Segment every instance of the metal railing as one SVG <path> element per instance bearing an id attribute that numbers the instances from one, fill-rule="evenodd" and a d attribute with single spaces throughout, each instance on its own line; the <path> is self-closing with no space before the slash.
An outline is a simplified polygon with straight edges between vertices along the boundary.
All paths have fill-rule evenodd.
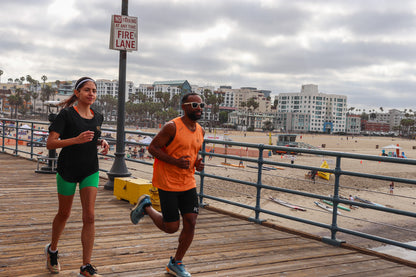
<path id="1" fill-rule="evenodd" d="M 411 244 L 339 226 L 340 222 L 339 217 L 347 217 L 339 215 L 339 205 L 343 204 L 368 209 L 372 209 L 393 216 L 402 216 L 411 220 L 416 218 L 416 213 L 408 210 L 396 209 L 386 206 L 354 201 L 341 197 L 340 189 L 345 190 L 346 185 L 341 185 L 340 176 L 348 176 L 373 180 L 392 181 L 412 186 L 416 185 L 416 180 L 385 175 L 379 175 L 362 172 L 343 170 L 342 162 L 348 160 L 355 160 L 382 163 L 400 164 L 414 171 L 416 163 L 416 159 L 408 159 L 311 149 L 287 147 L 219 140 L 205 139 L 201 153 L 206 165 L 204 170 L 196 173 L 199 177 L 199 200 L 201 206 L 206 205 L 209 200 L 211 206 L 220 203 L 254 213 L 251 218 L 252 222 L 261 223 L 266 215 L 278 219 L 280 218 L 324 229 L 330 232 L 330 237 L 323 236 L 322 240 L 330 244 L 339 245 L 343 241 L 337 238 L 338 232 L 416 251 L 416 247 Z M 0 126 L 2 142 L 0 146 L 2 152 L 10 152 L 14 155 L 24 154 L 31 159 L 38 157 L 40 153 L 35 153 L 33 145 L 37 137 L 36 132 L 43 132 L 42 128 L 47 130 L 48 122 L 5 119 L 0 119 L 2 126 Z M 321 210 L 329 223 L 320 222 L 302 217 L 294 216 L 271 209 L 264 208 L 262 204 L 263 196 L 266 191 L 300 196 L 305 199 L 318 199 L 333 202 L 331 214 Z M 288 178 L 277 175 L 269 175 L 272 181 L 265 181 L 264 177 L 271 168 L 285 168 L 303 171 L 316 171 L 333 174 L 333 183 L 329 182 L 324 183 L 331 191 L 331 195 L 324 195 L 277 185 L 273 180 L 280 178 Z M 289 163 L 285 160 L 279 161 L 268 159 L 272 152 L 284 153 L 283 152 L 316 157 L 330 157 L 335 158 L 334 169 L 309 166 L 308 164 L 294 163 Z M 239 188 L 235 188 L 230 191 L 236 195 L 244 188 L 250 188 L 249 193 L 241 194 L 245 197 L 255 199 L 251 202 L 239 201 L 240 197 L 224 197 L 222 192 L 208 192 L 214 183 L 238 184 Z M 127 155 L 126 160 L 129 169 L 133 169 L 139 164 L 145 166 L 144 173 L 151 177 L 153 159 L 138 159 Z M 254 157 L 239 155 L 231 155 L 225 151 L 233 147 L 245 148 L 248 154 L 248 149 L 253 150 L 257 153 Z M 238 165 L 224 163 L 216 165 L 209 162 L 212 158 L 228 160 L 235 160 L 248 166 L 244 169 Z M 125 137 L 154 137 L 154 133 L 125 130 Z M 239 178 L 232 178 L 218 173 L 218 168 L 229 170 L 240 170 Z M 125 145 L 146 147 L 148 143 L 126 139 Z M 24 129 L 29 135 L 30 139 L 21 139 L 18 132 Z M 215 145 L 218 150 L 218 145 L 224 146 L 225 153 L 211 152 Z M 408 233 L 416 231 L 387 224 L 389 228 L 401 229 Z M 103 133 L 111 134 L 117 131 L 111 128 L 102 128 Z M 310 180 L 299 180 L 294 178 L 289 182 L 310 182 Z M 115 138 L 105 137 L 111 144 L 115 144 Z M 102 168 L 100 162 L 100 170 L 105 173 L 109 170 Z M 107 158 L 111 159 L 115 156 L 108 153 Z M 411 196 L 401 196 L 409 199 L 415 201 Z M 30 128 L 21 128 L 26 123 Z M 23 148 L 24 144 L 32 146 Z M 377 222 L 366 221 L 377 225 Z M 252 177 L 246 178 L 250 173 Z M 363 220 L 358 218 L 354 220 Z"/>

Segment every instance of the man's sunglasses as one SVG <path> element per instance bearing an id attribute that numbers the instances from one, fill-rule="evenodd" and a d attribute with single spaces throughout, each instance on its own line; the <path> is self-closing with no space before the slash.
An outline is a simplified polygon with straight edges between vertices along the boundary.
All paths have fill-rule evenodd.
<path id="1" fill-rule="evenodd" d="M 201 102 L 203 103 L 193 102 L 187 102 L 189 103 L 184 103 L 184 105 L 191 105 L 192 108 L 195 109 L 199 106 L 202 110 L 203 109 L 205 105 L 205 103 Z"/>

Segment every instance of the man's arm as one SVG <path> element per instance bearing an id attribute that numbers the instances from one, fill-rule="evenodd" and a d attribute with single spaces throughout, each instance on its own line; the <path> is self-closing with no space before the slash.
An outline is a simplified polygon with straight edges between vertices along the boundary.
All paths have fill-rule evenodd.
<path id="1" fill-rule="evenodd" d="M 176 127 L 175 123 L 171 121 L 164 125 L 160 132 L 155 136 L 150 144 L 148 149 L 149 153 L 159 160 L 179 167 L 184 169 L 188 169 L 190 165 L 189 156 L 183 156 L 177 159 L 169 155 L 165 151 L 161 150 L 168 145 L 173 139 L 176 133 Z"/>

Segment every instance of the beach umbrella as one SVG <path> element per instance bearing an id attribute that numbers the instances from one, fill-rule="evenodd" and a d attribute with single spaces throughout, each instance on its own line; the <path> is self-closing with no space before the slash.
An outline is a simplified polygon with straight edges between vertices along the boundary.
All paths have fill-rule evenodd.
<path id="1" fill-rule="evenodd" d="M 31 129 L 31 127 L 26 124 L 24 125 L 23 126 L 22 124 L 21 129 Z"/>

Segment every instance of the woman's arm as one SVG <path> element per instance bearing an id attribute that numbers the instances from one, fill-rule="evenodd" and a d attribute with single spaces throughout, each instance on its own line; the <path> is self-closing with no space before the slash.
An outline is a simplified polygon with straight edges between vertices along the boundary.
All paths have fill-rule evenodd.
<path id="1" fill-rule="evenodd" d="M 87 131 L 83 132 L 76 137 L 61 140 L 59 139 L 60 135 L 59 133 L 52 131 L 49 134 L 47 141 L 46 146 L 48 150 L 66 147 L 72 145 L 78 144 L 82 144 L 87 142 L 92 141 L 92 140 L 94 136 L 94 132 L 92 131 Z"/>

